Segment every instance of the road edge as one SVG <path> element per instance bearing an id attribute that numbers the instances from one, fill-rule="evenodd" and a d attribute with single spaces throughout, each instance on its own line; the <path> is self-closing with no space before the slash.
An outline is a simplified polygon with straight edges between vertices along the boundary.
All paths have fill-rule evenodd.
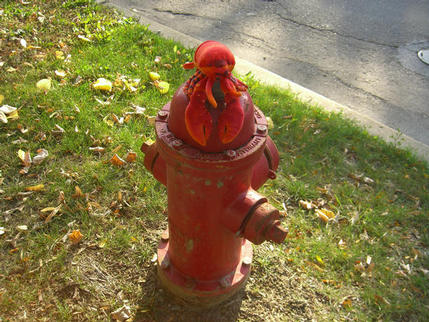
<path id="1" fill-rule="evenodd" d="M 352 109 L 345 105 L 339 103 L 289 80 L 281 76 L 243 59 L 236 56 L 235 72 L 243 75 L 249 72 L 259 81 L 264 84 L 281 88 L 287 89 L 296 94 L 298 99 L 306 103 L 320 107 L 329 112 L 341 113 L 342 115 L 355 121 L 361 126 L 365 128 L 371 135 L 379 137 L 383 139 L 387 142 L 394 143 L 399 148 L 404 149 L 408 149 L 416 155 L 429 163 L 429 146 L 388 126 L 366 116 Z M 131 16 L 137 18 L 140 24 L 147 25 L 150 30 L 161 35 L 166 38 L 179 42 L 187 47 L 196 47 L 203 41 L 177 31 L 171 28 L 144 16 L 136 9 L 123 8 L 114 3 L 104 1 L 100 3 L 121 11 L 127 16 Z"/>

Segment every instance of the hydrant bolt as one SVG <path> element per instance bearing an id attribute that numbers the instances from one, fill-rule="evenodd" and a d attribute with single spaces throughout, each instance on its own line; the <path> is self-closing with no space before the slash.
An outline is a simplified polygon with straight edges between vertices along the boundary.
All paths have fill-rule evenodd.
<path id="1" fill-rule="evenodd" d="M 267 130 L 267 126 L 261 124 L 257 126 L 257 132 L 260 134 L 265 134 Z"/>
<path id="2" fill-rule="evenodd" d="M 163 120 L 167 118 L 168 114 L 169 113 L 163 110 L 160 110 L 158 113 L 158 117 Z"/>
<path id="3" fill-rule="evenodd" d="M 225 152 L 225 153 L 228 157 L 232 159 L 232 158 L 236 157 L 236 151 L 232 150 L 228 150 L 226 151 Z"/>

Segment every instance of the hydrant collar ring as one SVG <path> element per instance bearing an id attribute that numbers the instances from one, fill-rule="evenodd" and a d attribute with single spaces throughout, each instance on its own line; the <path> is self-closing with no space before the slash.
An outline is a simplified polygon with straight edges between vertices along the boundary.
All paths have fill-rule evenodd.
<path id="1" fill-rule="evenodd" d="M 251 156 L 259 157 L 259 153 L 255 153 L 259 150 L 263 151 L 267 136 L 267 132 L 262 133 L 258 131 L 258 127 L 266 125 L 266 119 L 257 107 L 255 107 L 254 120 L 255 118 L 255 131 L 253 136 L 246 145 L 234 150 L 228 150 L 220 152 L 204 152 L 185 143 L 174 135 L 168 128 L 168 123 L 165 118 L 157 117 L 155 124 L 157 137 L 160 143 L 159 147 L 166 152 L 174 153 L 177 158 L 177 153 L 187 160 L 191 160 L 198 167 L 206 168 L 207 167 L 213 168 L 214 164 L 212 163 L 222 163 L 222 166 L 227 166 L 236 162 L 240 162 Z M 162 110 L 164 116 L 165 112 L 169 113 L 170 104 L 166 104 Z"/>

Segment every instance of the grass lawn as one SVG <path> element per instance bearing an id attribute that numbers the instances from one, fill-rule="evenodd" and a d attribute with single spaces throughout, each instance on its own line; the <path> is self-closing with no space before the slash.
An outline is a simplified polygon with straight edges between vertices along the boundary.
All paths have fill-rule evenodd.
<path id="1" fill-rule="evenodd" d="M 176 88 L 193 73 L 180 67 L 192 58 L 193 51 L 150 32 L 146 27 L 87 0 L 16 1 L 7 0 L 0 3 L 0 104 L 4 112 L 0 124 L 0 321 L 15 321 L 19 319 L 55 321 L 82 320 L 110 320 L 112 312 L 125 305 L 129 307 L 128 315 L 136 321 L 238 320 L 243 321 L 349 320 L 429 321 L 429 255 L 429 166 L 407 152 L 372 136 L 340 115 L 328 113 L 298 101 L 292 93 L 259 84 L 249 74 L 243 77 L 255 103 L 275 123 L 270 133 L 280 152 L 281 162 L 276 180 L 268 182 L 260 191 L 276 206 L 287 211 L 282 224 L 289 227 L 289 236 L 281 246 L 265 243 L 256 247 L 252 274 L 245 291 L 233 300 L 206 311 L 194 311 L 175 301 L 158 286 L 153 258 L 161 232 L 166 228 L 166 190 L 145 170 L 140 145 L 154 139 L 153 116 L 172 96 Z M 318 214 L 322 211 L 334 217 L 325 223 Z M 149 72 L 158 72 L 160 81 L 152 81 Z M 100 78 L 112 81 L 111 87 L 100 84 Z M 5 105 L 18 108 L 14 112 Z"/>

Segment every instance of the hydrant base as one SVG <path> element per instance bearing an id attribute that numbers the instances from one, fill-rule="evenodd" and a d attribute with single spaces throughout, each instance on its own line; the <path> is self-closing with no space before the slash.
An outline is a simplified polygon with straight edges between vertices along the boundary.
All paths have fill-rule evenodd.
<path id="1" fill-rule="evenodd" d="M 241 248 L 241 254 L 240 261 L 232 272 L 216 280 L 197 280 L 185 275 L 176 269 L 169 259 L 168 254 L 168 241 L 160 241 L 157 254 L 158 258 L 158 275 L 161 282 L 164 287 L 173 294 L 181 299 L 187 304 L 192 306 L 209 307 L 225 301 L 243 288 L 250 274 L 252 256 L 253 252 L 251 243 L 245 239 Z"/>

